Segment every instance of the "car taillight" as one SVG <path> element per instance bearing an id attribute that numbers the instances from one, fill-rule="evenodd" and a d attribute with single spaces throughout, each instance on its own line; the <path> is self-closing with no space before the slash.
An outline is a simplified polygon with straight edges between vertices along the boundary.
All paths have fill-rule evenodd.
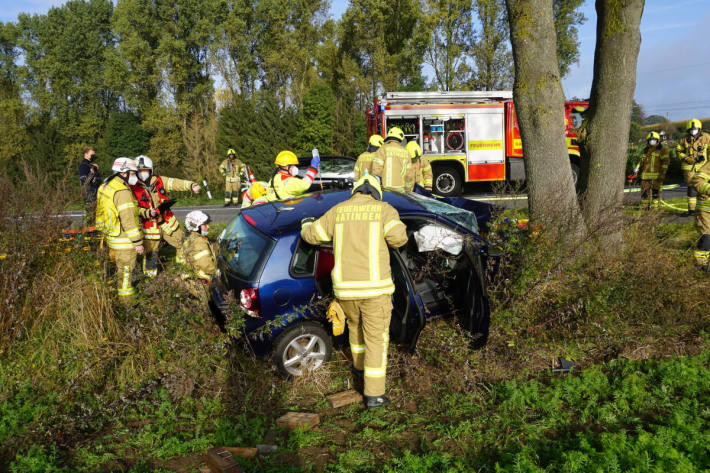
<path id="1" fill-rule="evenodd" d="M 254 288 L 245 288 L 240 293 L 240 304 L 242 308 L 246 311 L 247 315 L 254 317 L 260 317 L 258 305 L 258 289 Z"/>

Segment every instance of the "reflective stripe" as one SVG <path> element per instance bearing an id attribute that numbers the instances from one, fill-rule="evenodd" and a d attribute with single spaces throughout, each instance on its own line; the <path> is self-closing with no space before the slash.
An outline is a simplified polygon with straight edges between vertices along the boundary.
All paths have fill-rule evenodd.
<path id="1" fill-rule="evenodd" d="M 137 206 L 132 202 L 128 202 L 130 203 L 124 203 L 117 207 L 117 209 L 119 212 L 127 208 L 134 208 Z"/>
<path id="2" fill-rule="evenodd" d="M 696 202 L 697 206 L 697 209 L 702 211 L 709 212 L 710 212 L 710 202 L 708 201 L 698 201 Z M 691 202 L 689 197 L 689 203 Z"/>
<path id="3" fill-rule="evenodd" d="M 208 256 L 210 253 L 211 252 L 207 249 L 198 253 L 193 256 L 193 260 L 195 260 L 195 261 L 205 256 Z"/>
<path id="4" fill-rule="evenodd" d="M 198 274 L 198 276 L 204 279 L 206 279 L 208 280 L 212 278 L 202 270 L 199 270 L 197 274 Z"/>
<path id="5" fill-rule="evenodd" d="M 387 177 L 386 181 L 383 185 L 390 186 L 391 186 L 392 163 L 392 158 L 391 160 L 388 156 L 386 159 L 386 171 L 385 173 Z"/>
<path id="6" fill-rule="evenodd" d="M 325 242 L 330 240 L 321 225 L 319 221 L 315 221 L 315 228 L 321 240 Z"/>
<path id="7" fill-rule="evenodd" d="M 395 225 L 399 224 L 403 224 L 401 221 L 397 220 L 391 220 L 384 228 L 384 235 L 388 235 L 387 234 Z"/>
<path id="8" fill-rule="evenodd" d="M 702 172 L 697 172 L 694 176 L 707 180 L 705 181 L 710 180 L 710 175 L 707 174 Z"/>
<path id="9" fill-rule="evenodd" d="M 351 352 L 354 353 L 364 353 L 365 351 L 365 345 L 356 345 L 350 344 Z"/>
<path id="10" fill-rule="evenodd" d="M 700 186 L 698 190 L 699 193 L 702 194 L 707 194 L 708 189 L 710 189 L 710 183 L 708 182 L 706 182 L 706 183 Z"/>
<path id="11" fill-rule="evenodd" d="M 334 287 L 341 282 L 342 278 L 341 264 L 342 258 L 342 234 L 343 224 L 336 224 L 335 226 L 334 243 L 335 249 L 334 259 L 335 263 L 333 273 L 333 283 Z"/>
<path id="12" fill-rule="evenodd" d="M 168 191 L 173 190 L 173 178 L 169 177 L 167 181 L 166 187 Z"/>
<path id="13" fill-rule="evenodd" d="M 131 284 L 130 277 L 131 279 L 131 270 L 130 266 L 124 266 L 123 271 L 123 279 L 121 288 L 117 291 L 119 296 L 125 296 L 133 294 L 134 290 Z"/>
<path id="14" fill-rule="evenodd" d="M 338 287 L 345 288 L 350 288 L 354 289 L 362 287 L 366 288 L 373 287 L 383 287 L 393 283 L 391 277 L 386 279 L 379 280 L 357 281 L 341 281 L 338 283 Z"/>
<path id="15" fill-rule="evenodd" d="M 121 237 L 116 237 L 108 236 L 107 241 L 109 248 L 116 249 L 133 249 L 134 247 L 133 242 L 129 238 Z"/>
<path id="16" fill-rule="evenodd" d="M 371 368 L 365 367 L 364 370 L 364 376 L 374 378 L 378 378 L 385 377 L 386 375 L 386 368 Z"/>
<path id="17" fill-rule="evenodd" d="M 353 299 L 374 297 L 382 295 L 386 295 L 394 293 L 394 284 L 391 287 L 378 290 L 356 290 L 344 291 L 339 289 L 334 286 L 334 293 L 336 297 L 344 299 L 349 298 Z"/>
<path id="18" fill-rule="evenodd" d="M 379 242 L 380 238 L 379 234 L 380 228 L 379 222 L 370 222 L 369 254 L 370 258 L 369 264 L 370 278 L 373 282 L 379 280 L 379 262 L 378 258 L 379 250 Z"/>

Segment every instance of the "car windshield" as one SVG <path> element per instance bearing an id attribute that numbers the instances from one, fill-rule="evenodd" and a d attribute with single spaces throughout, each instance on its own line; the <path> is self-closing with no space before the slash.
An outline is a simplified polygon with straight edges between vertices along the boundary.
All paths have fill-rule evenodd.
<path id="1" fill-rule="evenodd" d="M 406 195 L 416 201 L 426 209 L 433 213 L 442 215 L 454 222 L 478 234 L 478 224 L 476 216 L 473 212 L 459 208 L 432 198 L 411 192 Z"/>
<path id="2" fill-rule="evenodd" d="M 274 244 L 273 240 L 260 232 L 246 221 L 244 217 L 240 215 L 229 223 L 220 236 L 219 242 L 220 256 L 228 265 L 231 270 L 241 279 L 248 281 L 254 281 L 258 279 L 258 273 L 264 261 L 269 255 Z"/>

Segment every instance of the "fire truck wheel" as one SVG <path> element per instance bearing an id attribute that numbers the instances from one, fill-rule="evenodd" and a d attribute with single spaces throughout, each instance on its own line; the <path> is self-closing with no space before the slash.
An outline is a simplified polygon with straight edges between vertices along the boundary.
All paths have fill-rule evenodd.
<path id="1" fill-rule="evenodd" d="M 580 168 L 577 164 L 573 163 L 571 163 L 571 167 L 573 180 L 574 182 L 575 188 L 579 189 L 579 184 Z"/>
<path id="2" fill-rule="evenodd" d="M 438 195 L 445 197 L 457 195 L 461 193 L 463 181 L 461 174 L 455 167 L 449 166 L 442 166 L 437 168 L 436 166 L 433 187 L 433 192 Z"/>

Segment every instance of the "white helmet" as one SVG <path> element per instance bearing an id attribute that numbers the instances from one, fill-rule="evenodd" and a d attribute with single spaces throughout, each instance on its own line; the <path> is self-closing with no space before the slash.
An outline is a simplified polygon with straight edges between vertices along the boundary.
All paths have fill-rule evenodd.
<path id="1" fill-rule="evenodd" d="M 135 158 L 134 159 L 136 163 L 138 169 L 148 169 L 152 171 L 153 169 L 153 164 L 152 160 L 148 157 L 144 155 L 140 155 Z"/>
<path id="2" fill-rule="evenodd" d="M 188 213 L 185 218 L 185 225 L 188 231 L 199 231 L 201 225 L 208 223 L 210 221 L 210 217 L 205 213 L 199 210 L 195 210 Z"/>
<path id="3" fill-rule="evenodd" d="M 137 171 L 136 163 L 133 159 L 126 157 L 118 157 L 114 162 L 112 166 L 112 171 L 116 173 L 121 173 L 131 171 Z"/>

